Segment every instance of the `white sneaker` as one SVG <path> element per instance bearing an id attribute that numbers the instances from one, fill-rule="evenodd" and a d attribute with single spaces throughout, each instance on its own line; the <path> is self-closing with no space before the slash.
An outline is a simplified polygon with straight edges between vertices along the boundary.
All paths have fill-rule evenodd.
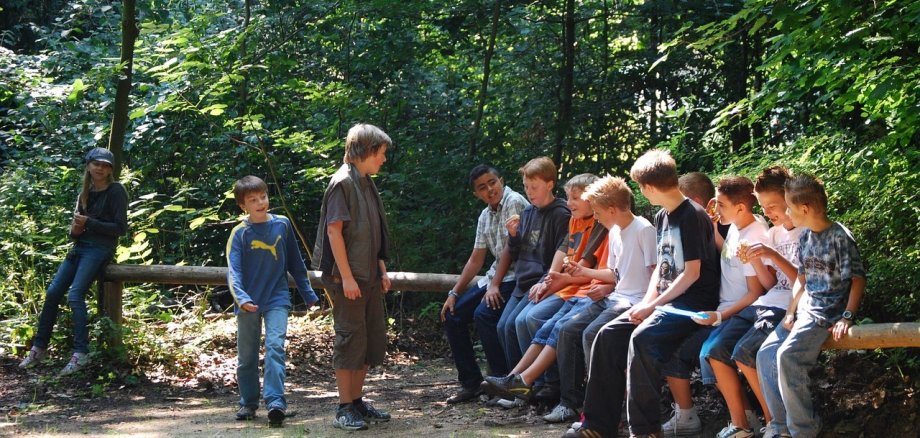
<path id="1" fill-rule="evenodd" d="M 745 429 L 734 425 L 730 423 L 718 433 L 716 438 L 754 438 L 754 433 L 752 429 Z"/>
<path id="2" fill-rule="evenodd" d="M 684 410 L 680 409 L 677 403 L 671 403 L 674 413 L 668 421 L 662 425 L 662 431 L 665 437 L 697 436 L 702 430 L 701 421 L 697 413 L 696 405 L 688 410 Z"/>
<path id="3" fill-rule="evenodd" d="M 522 399 L 514 398 L 516 399 L 510 400 L 506 399 L 502 399 L 497 402 L 497 405 L 505 409 L 510 409 L 525 406 L 526 402 Z"/>
<path id="4" fill-rule="evenodd" d="M 791 435 L 788 434 L 778 433 L 768 426 L 766 426 L 760 430 L 762 438 L 791 438 Z"/>
<path id="5" fill-rule="evenodd" d="M 755 411 L 751 410 L 746 410 L 745 413 L 749 428 L 752 430 L 756 438 L 761 438 L 764 433 L 763 431 L 764 427 Z"/>
<path id="6" fill-rule="evenodd" d="M 573 419 L 578 418 L 578 414 L 575 410 L 565 406 L 558 404 L 553 408 L 551 412 L 546 415 L 542 417 L 545 422 L 552 423 L 560 423 L 568 421 Z"/>
<path id="7" fill-rule="evenodd" d="M 71 358 L 67 365 L 63 368 L 59 374 L 63 376 L 69 375 L 82 369 L 88 362 L 86 353 L 73 353 Z"/>
<path id="8" fill-rule="evenodd" d="M 573 433 L 582 426 L 582 422 L 580 421 L 575 421 L 577 422 L 573 422 L 569 429 L 568 429 L 566 433 Z"/>
<path id="9" fill-rule="evenodd" d="M 47 350 L 41 349 L 34 346 L 28 353 L 18 366 L 18 368 L 23 369 L 31 368 L 35 366 L 45 359 L 48 355 Z"/>

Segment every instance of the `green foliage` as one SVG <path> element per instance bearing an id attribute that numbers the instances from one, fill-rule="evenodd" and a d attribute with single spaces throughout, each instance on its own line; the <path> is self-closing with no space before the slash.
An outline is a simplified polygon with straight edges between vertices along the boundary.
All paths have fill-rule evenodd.
<path id="1" fill-rule="evenodd" d="M 253 2 L 249 23 L 244 21 L 244 2 L 189 1 L 141 3 L 123 178 L 129 191 L 131 231 L 117 250 L 118 262 L 149 264 L 223 265 L 226 237 L 241 212 L 227 194 L 236 178 L 249 174 L 261 175 L 270 185 L 273 211 L 293 218 L 311 250 L 327 179 L 341 162 L 345 132 L 357 121 L 379 124 L 396 142 L 378 179 L 392 231 L 390 271 L 459 273 L 470 251 L 476 217 L 483 204 L 472 197 L 465 176 L 476 163 L 490 162 L 503 171 L 508 186 L 523 191 L 516 169 L 533 156 L 552 154 L 561 128 L 563 4 L 502 1 L 483 117 L 476 139 L 472 131 L 484 78 L 484 62 L 494 2 L 359 1 Z M 777 162 L 823 177 L 831 194 L 832 216 L 853 230 L 871 270 L 865 312 L 878 321 L 920 318 L 920 297 L 907 286 L 920 282 L 916 224 L 918 217 L 918 61 L 920 0 L 865 2 L 810 0 L 789 5 L 765 0 L 730 2 L 654 0 L 578 2 L 570 128 L 562 134 L 561 180 L 582 172 L 625 176 L 636 156 L 655 144 L 672 150 L 682 170 L 756 175 L 763 166 Z M 5 344 L 21 348 L 32 335 L 45 286 L 67 248 L 66 228 L 82 170 L 82 152 L 107 141 L 119 68 L 120 6 L 99 0 L 46 1 L 34 9 L 19 0 L 3 4 L 20 21 L 0 24 L 0 83 L 0 273 L 0 320 Z M 126 357 L 135 364 L 183 363 L 188 358 L 157 340 L 155 327 L 201 316 L 208 291 L 145 285 L 125 289 Z M 429 315 L 440 306 L 441 295 L 396 294 L 400 312 Z M 637 212 L 650 216 L 655 210 L 637 192 Z M 169 308 L 174 299 L 188 307 Z"/>

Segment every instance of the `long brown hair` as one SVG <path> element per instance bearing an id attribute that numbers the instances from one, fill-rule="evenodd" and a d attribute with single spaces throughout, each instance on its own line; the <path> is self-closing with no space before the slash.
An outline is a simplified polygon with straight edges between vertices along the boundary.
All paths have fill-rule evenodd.
<path id="1" fill-rule="evenodd" d="M 93 185 L 93 179 L 89 169 L 90 163 L 87 163 L 85 167 L 82 189 L 78 198 L 77 209 L 79 211 L 86 212 L 88 204 L 89 193 L 92 191 Z M 107 183 L 110 184 L 114 182 L 114 172 L 109 172 Z"/>

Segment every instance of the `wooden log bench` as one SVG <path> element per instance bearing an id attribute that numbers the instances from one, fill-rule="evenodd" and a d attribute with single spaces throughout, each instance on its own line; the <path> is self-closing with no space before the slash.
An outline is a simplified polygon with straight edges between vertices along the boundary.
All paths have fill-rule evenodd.
<path id="1" fill-rule="evenodd" d="M 102 297 L 100 301 L 102 310 L 115 324 L 122 324 L 122 294 L 124 283 L 144 283 L 186 285 L 227 285 L 227 267 L 208 267 L 161 265 L 121 265 L 111 264 L 105 270 L 103 276 Z M 881 348 L 920 347 L 920 322 L 899 322 L 858 325 L 850 328 L 847 336 L 838 341 L 829 340 L 823 345 L 822 349 L 847 349 L 856 350 Z M 389 272 L 393 290 L 404 291 L 445 292 L 454 286 L 460 275 L 429 273 Z M 310 282 L 316 290 L 324 287 L 318 271 L 309 271 Z M 294 280 L 289 276 L 289 284 L 294 287 Z M 120 338 L 109 341 L 117 344 L 121 342 Z"/>

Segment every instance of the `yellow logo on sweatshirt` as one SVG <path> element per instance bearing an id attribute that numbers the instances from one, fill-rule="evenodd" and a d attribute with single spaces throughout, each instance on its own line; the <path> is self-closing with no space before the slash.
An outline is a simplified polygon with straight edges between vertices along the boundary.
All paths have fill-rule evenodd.
<path id="1" fill-rule="evenodd" d="M 274 258 L 278 260 L 277 254 L 276 247 L 282 237 L 279 234 L 276 239 L 274 244 L 269 245 L 262 241 L 258 240 L 251 240 L 251 249 L 260 249 L 270 251 Z"/>

